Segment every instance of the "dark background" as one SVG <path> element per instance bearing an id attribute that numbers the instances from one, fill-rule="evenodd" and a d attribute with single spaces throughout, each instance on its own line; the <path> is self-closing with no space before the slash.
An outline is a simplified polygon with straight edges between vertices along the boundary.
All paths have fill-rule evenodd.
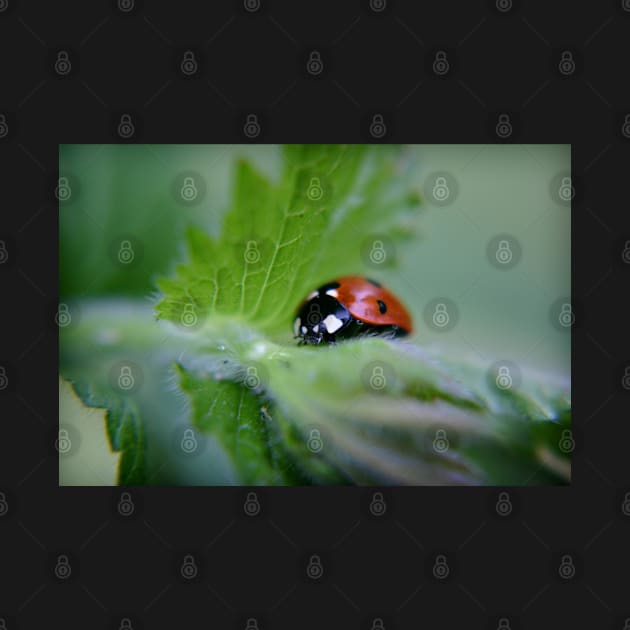
<path id="1" fill-rule="evenodd" d="M 303 2 L 271 0 L 236 2 L 69 1 L 42 3 L 0 0 L 0 237 L 6 253 L 0 266 L 2 287 L 0 364 L 7 378 L 0 392 L 0 628 L 247 628 L 306 628 L 416 628 L 422 623 L 447 628 L 629 627 L 630 504 L 623 508 L 630 485 L 628 410 L 630 391 L 621 380 L 630 363 L 628 282 L 630 267 L 621 256 L 630 235 L 626 188 L 630 151 L 630 129 L 623 126 L 630 109 L 630 1 L 554 2 L 505 0 L 456 2 Z M 370 142 L 373 115 L 381 114 L 387 131 L 379 142 L 536 142 L 572 144 L 575 197 L 573 201 L 573 390 L 574 424 L 573 484 L 570 488 L 508 489 L 513 510 L 502 517 L 495 508 L 500 489 L 410 488 L 385 490 L 386 513 L 377 517 L 369 511 L 372 490 L 353 488 L 259 490 L 260 513 L 249 517 L 242 511 L 248 488 L 131 489 L 135 510 L 125 517 L 117 509 L 120 491 L 113 489 L 57 489 L 57 331 L 53 320 L 57 299 L 57 159 L 59 142 Z M 197 72 L 186 76 L 179 66 L 185 51 L 194 50 Z M 319 555 L 324 575 L 313 581 L 305 571 L 312 555 Z M 496 135 L 498 115 L 508 113 L 513 127 L 509 138 Z M 246 118 L 255 113 L 261 129 L 254 141 L 243 132 Z M 198 573 L 190 580 L 179 571 L 186 555 L 193 555 Z M 122 114 L 130 114 L 134 133 L 124 138 L 117 132 Z M 450 571 L 444 580 L 434 577 L 436 556 L 443 555 Z M 310 75 L 307 68 L 313 50 L 320 52 L 321 74 Z M 448 72 L 434 73 L 436 52 L 446 52 Z M 67 555 L 70 577 L 56 576 L 60 555 Z M 568 554 L 574 569 L 564 580 L 557 569 Z M 68 52 L 67 75 L 55 70 L 60 51 Z M 558 66 L 569 51 L 573 62 L 567 75 Z"/>

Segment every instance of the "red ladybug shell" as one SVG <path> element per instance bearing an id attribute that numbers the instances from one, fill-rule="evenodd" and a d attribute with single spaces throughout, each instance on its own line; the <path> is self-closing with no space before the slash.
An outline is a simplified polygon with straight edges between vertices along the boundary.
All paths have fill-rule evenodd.
<path id="1" fill-rule="evenodd" d="M 395 325 L 410 334 L 412 330 L 411 316 L 405 307 L 392 293 L 375 281 L 359 276 L 347 276 L 337 279 L 340 285 L 336 290 L 338 301 L 346 307 L 353 317 L 367 323 L 377 325 Z"/>

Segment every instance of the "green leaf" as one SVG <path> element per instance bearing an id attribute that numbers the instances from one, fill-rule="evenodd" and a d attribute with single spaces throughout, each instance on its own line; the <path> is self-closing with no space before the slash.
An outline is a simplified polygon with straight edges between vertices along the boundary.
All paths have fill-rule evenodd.
<path id="1" fill-rule="evenodd" d="M 369 233 L 390 228 L 418 205 L 418 199 L 409 196 L 409 186 L 402 174 L 401 156 L 390 147 L 316 145 L 306 146 L 291 145 L 285 149 L 285 167 L 279 182 L 275 183 L 261 175 L 247 162 L 238 163 L 234 185 L 234 205 L 225 218 L 221 239 L 215 239 L 197 229 L 190 229 L 187 234 L 188 262 L 177 267 L 174 277 L 157 281 L 163 296 L 155 309 L 159 317 L 180 323 L 187 309 L 201 319 L 220 314 L 239 318 L 267 332 L 288 331 L 294 309 L 304 295 L 319 283 L 346 272 L 355 272 L 364 266 L 359 246 L 352 254 L 347 247 L 349 241 L 359 242 Z"/>
<path id="2" fill-rule="evenodd" d="M 100 395 L 86 385 L 84 381 L 77 380 L 73 383 L 76 393 L 86 406 L 106 409 L 106 421 L 107 431 L 112 450 L 122 454 L 118 471 L 118 484 L 123 485 L 142 485 L 146 483 L 144 455 L 145 451 L 144 434 L 141 417 L 138 408 L 132 400 Z"/>
<path id="3" fill-rule="evenodd" d="M 555 384 L 555 400 L 521 390 L 510 395 L 520 403 L 502 402 L 506 392 L 479 385 L 487 380 L 484 367 L 466 363 L 467 380 L 460 380 L 458 371 L 411 343 L 378 339 L 362 339 L 332 346 L 315 348 L 278 345 L 239 325 L 226 323 L 219 329 L 210 319 L 202 329 L 192 334 L 220 340 L 221 358 L 209 354 L 184 353 L 180 360 L 183 373 L 196 373 L 198 379 L 226 378 L 245 387 L 252 371 L 260 381 L 260 389 L 277 410 L 273 416 L 284 438 L 272 447 L 293 453 L 296 463 L 315 478 L 335 477 L 358 483 L 421 483 L 425 484 L 482 483 L 538 483 L 563 481 L 563 467 L 550 466 L 539 456 L 540 439 L 539 424 L 559 426 L 567 420 L 565 389 Z M 557 449 L 557 431 L 544 436 L 543 444 L 561 458 L 566 457 Z M 442 453 L 433 448 L 437 432 L 442 431 L 451 445 Z M 324 445 L 316 454 L 306 448 L 313 429 Z M 373 374 L 384 374 L 382 386 L 372 386 Z M 200 404 L 206 412 L 214 401 L 207 399 Z M 547 415 L 543 418 L 539 413 L 543 408 Z M 260 443 L 258 453 L 265 452 Z"/>
<path id="4" fill-rule="evenodd" d="M 116 327 L 116 319 L 102 316 L 111 311 L 112 305 L 101 301 L 96 308 L 86 302 L 81 309 L 86 317 L 80 326 L 73 326 L 61 332 L 60 359 L 62 376 L 72 384 L 74 390 L 85 406 L 106 410 L 106 431 L 112 451 L 121 453 L 118 472 L 118 483 L 125 485 L 139 485 L 147 483 L 145 460 L 146 447 L 142 415 L 139 408 L 137 395 L 127 394 L 112 386 L 112 375 L 108 367 L 116 364 L 120 358 L 137 359 L 140 350 L 138 346 L 147 340 L 145 335 L 130 344 L 130 340 L 134 333 L 131 327 L 124 328 Z M 139 312 L 147 312 L 134 306 L 124 306 L 119 317 L 134 317 Z M 100 327 L 99 323 L 105 319 L 107 327 Z M 64 409 L 59 409 L 62 420 Z M 100 349 L 97 357 L 93 351 Z"/>
<path id="5" fill-rule="evenodd" d="M 86 407 L 73 390 L 69 383 L 59 378 L 59 408 L 62 421 L 60 428 L 65 430 L 70 441 L 70 449 L 59 456 L 59 485 L 90 486 L 108 486 L 117 482 L 121 454 L 112 451 L 106 427 L 106 412 L 100 409 Z"/>
<path id="6" fill-rule="evenodd" d="M 122 454 L 119 462 L 118 483 L 126 485 L 147 484 L 164 485 L 222 483 L 232 483 L 235 479 L 233 470 L 218 446 L 199 437 L 201 456 L 187 457 L 179 447 L 184 427 L 191 427 L 185 398 L 173 385 L 173 366 L 179 354 L 187 349 L 192 340 L 169 332 L 155 323 L 149 304 L 130 300 L 114 300 L 98 299 L 70 303 L 70 312 L 81 315 L 69 327 L 60 330 L 60 371 L 86 406 L 106 409 L 106 431 L 111 450 Z M 131 365 L 135 386 L 126 392 L 117 385 L 121 365 Z M 60 420 L 61 424 L 69 410 L 60 405 Z M 60 467 L 66 461 L 62 457 Z M 89 414 L 84 420 L 90 422 Z"/>
<path id="7" fill-rule="evenodd" d="M 208 378 L 198 378 L 177 364 L 176 369 L 182 391 L 188 394 L 192 402 L 192 423 L 200 431 L 216 435 L 230 455 L 243 483 L 251 484 L 278 483 L 283 482 L 283 472 L 279 465 L 278 453 L 269 446 L 269 432 L 265 418 L 261 413 L 261 404 L 251 392 L 236 383 L 212 380 Z"/>

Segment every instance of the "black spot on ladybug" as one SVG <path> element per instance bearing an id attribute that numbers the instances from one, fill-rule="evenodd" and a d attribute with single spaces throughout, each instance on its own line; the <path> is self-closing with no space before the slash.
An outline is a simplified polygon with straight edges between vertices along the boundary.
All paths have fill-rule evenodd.
<path id="1" fill-rule="evenodd" d="M 339 288 L 341 286 L 339 282 L 334 281 L 322 286 L 318 289 L 318 290 L 321 295 L 325 294 L 330 290 Z"/>
<path id="2" fill-rule="evenodd" d="M 376 287 L 381 288 L 382 286 L 381 284 L 372 279 L 368 278 L 366 278 L 366 280 Z"/>
<path id="3" fill-rule="evenodd" d="M 383 301 L 379 300 L 377 300 L 377 302 L 379 306 L 379 310 L 381 314 L 385 314 L 387 310 L 387 306 L 386 305 Z"/>

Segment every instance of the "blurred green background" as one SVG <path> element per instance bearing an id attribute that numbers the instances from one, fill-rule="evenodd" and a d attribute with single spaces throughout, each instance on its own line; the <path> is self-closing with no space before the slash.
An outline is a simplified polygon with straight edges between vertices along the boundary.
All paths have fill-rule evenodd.
<path id="1" fill-rule="evenodd" d="M 420 236 L 396 248 L 397 268 L 368 265 L 356 270 L 380 279 L 397 292 L 413 313 L 419 342 L 459 357 L 470 355 L 489 362 L 500 359 L 547 370 L 568 378 L 570 371 L 570 332 L 552 324 L 549 308 L 555 300 L 570 297 L 570 205 L 558 197 L 558 187 L 570 171 L 570 145 L 419 145 L 399 148 L 413 172 L 413 186 L 422 199 L 422 210 L 414 217 Z M 229 205 L 233 169 L 238 158 L 250 158 L 261 170 L 276 179 L 283 162 L 278 145 L 121 145 L 61 145 L 60 154 L 61 193 L 60 198 L 60 301 L 92 296 L 120 295 L 150 298 L 154 293 L 154 277 L 168 272 L 184 256 L 182 233 L 192 223 L 218 235 L 223 213 Z M 427 326 L 423 316 L 426 306 L 441 296 L 455 303 L 459 313 L 457 325 L 446 335 Z M 489 241 L 503 233 L 514 239 L 521 254 L 518 264 L 508 270 L 492 264 L 487 249 Z M 116 259 L 123 241 L 130 243 L 134 253 L 133 264 L 121 265 Z M 445 203 L 432 195 L 438 177 L 444 177 L 450 193 Z M 181 191 L 188 185 L 188 198 Z"/>

